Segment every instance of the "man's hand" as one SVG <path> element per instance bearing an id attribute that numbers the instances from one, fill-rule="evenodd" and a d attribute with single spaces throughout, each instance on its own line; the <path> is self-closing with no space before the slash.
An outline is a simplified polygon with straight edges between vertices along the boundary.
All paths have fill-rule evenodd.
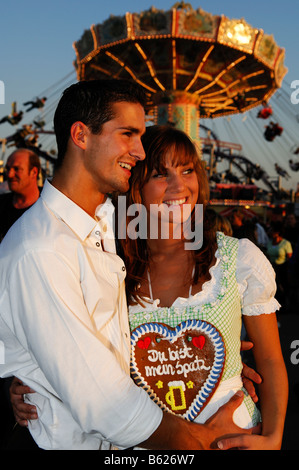
<path id="1" fill-rule="evenodd" d="M 34 393 L 34 391 L 29 387 L 25 385 L 18 379 L 14 377 L 14 378 L 10 387 L 10 398 L 14 414 L 16 421 L 19 425 L 24 427 L 28 426 L 28 420 L 37 419 L 38 417 L 35 406 L 28 404 L 24 403 L 23 395 L 29 393 Z"/>
<path id="2" fill-rule="evenodd" d="M 243 392 L 239 391 L 209 419 L 205 422 L 206 431 L 206 435 L 210 443 L 209 447 L 204 447 L 204 450 L 218 450 L 222 448 L 220 443 L 225 442 L 226 449 L 229 449 L 230 441 L 224 440 L 232 436 L 239 436 L 239 438 L 259 432 L 260 428 L 243 429 L 237 426 L 233 421 L 233 415 L 235 411 L 242 403 L 244 396 Z M 233 445 L 234 441 L 232 441 Z"/>
<path id="3" fill-rule="evenodd" d="M 233 422 L 233 416 L 234 412 L 242 403 L 244 395 L 240 390 L 225 404 L 204 424 L 200 424 L 189 422 L 169 413 L 164 413 L 162 421 L 159 427 L 147 441 L 139 444 L 140 447 L 155 450 L 207 450 L 218 449 L 217 445 L 220 440 L 232 436 L 239 435 L 247 435 L 252 433 L 251 429 L 246 430 L 239 427 Z"/>

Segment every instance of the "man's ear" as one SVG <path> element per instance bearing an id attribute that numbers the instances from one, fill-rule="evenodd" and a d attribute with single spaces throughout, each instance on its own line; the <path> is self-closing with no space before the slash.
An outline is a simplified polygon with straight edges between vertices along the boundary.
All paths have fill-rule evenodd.
<path id="1" fill-rule="evenodd" d="M 86 138 L 88 129 L 86 125 L 83 123 L 79 121 L 76 122 L 71 125 L 70 135 L 71 139 L 75 145 L 81 148 L 81 149 L 85 149 L 86 147 Z"/>
<path id="2" fill-rule="evenodd" d="M 38 168 L 37 167 L 33 167 L 30 171 L 30 173 L 34 176 L 32 177 L 37 178 L 39 174 Z"/>

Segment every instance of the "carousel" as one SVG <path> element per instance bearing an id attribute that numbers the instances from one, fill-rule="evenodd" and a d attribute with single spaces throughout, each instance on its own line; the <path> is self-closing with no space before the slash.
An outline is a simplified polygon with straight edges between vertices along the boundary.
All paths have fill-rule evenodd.
<path id="1" fill-rule="evenodd" d="M 296 128 L 290 142 L 285 123 L 289 117 L 298 124 L 298 119 L 289 108 L 281 118 L 277 111 L 283 110 L 282 101 L 286 108 L 290 98 L 283 96 L 283 83 L 287 70 L 284 64 L 285 51 L 275 43 L 274 37 L 250 25 L 243 19 L 230 19 L 223 15 L 219 16 L 197 9 L 184 2 L 178 2 L 168 11 L 153 8 L 139 13 L 127 13 L 122 16 L 111 16 L 102 23 L 92 25 L 73 46 L 76 54 L 73 72 L 76 77 L 65 76 L 64 87 L 78 80 L 90 80 L 100 78 L 129 79 L 142 86 L 148 95 L 147 124 L 171 124 L 186 132 L 198 145 L 200 156 L 205 162 L 211 185 L 212 205 L 266 206 L 282 198 L 281 180 L 287 177 L 281 161 L 271 161 L 275 178 L 263 169 L 263 158 L 273 158 L 273 149 L 266 149 L 264 145 L 288 145 L 287 156 L 290 161 L 290 172 L 299 171 L 296 151 L 299 147 Z M 57 94 L 52 88 L 42 92 L 33 100 L 23 104 L 30 107 L 19 111 L 15 103 L 11 115 L 3 118 L 17 129 L 13 134 L 2 140 L 3 153 L 8 146 L 34 146 L 48 166 L 55 162 L 55 149 L 41 143 L 53 133 L 52 122 L 53 113 L 61 92 L 61 83 L 57 83 Z M 235 124 L 227 135 L 213 123 L 224 122 L 227 130 L 234 116 L 240 117 L 244 127 L 241 132 L 236 132 Z M 263 147 L 259 155 L 251 154 L 251 143 L 260 139 Z M 31 122 L 16 128 L 24 117 L 34 110 L 38 113 Z M 240 141 L 241 135 L 248 135 L 250 140 L 247 151 Z M 253 120 L 254 129 L 250 129 L 249 124 Z M 275 96 L 279 97 L 275 106 Z M 286 196 L 291 200 L 291 193 Z"/>
<path id="2" fill-rule="evenodd" d="M 258 107 L 257 119 L 270 121 L 265 127 L 264 138 L 273 140 L 284 131 L 279 124 L 271 120 L 273 112 L 268 100 L 280 88 L 287 71 L 284 65 L 285 51 L 277 45 L 273 37 L 251 26 L 243 19 L 230 19 L 224 16 L 215 16 L 200 9 L 194 10 L 190 4 L 179 2 L 169 12 L 154 8 L 140 13 L 128 13 L 123 16 L 112 16 L 102 23 L 91 26 L 74 45 L 76 53 L 75 67 L 78 80 L 90 80 L 100 78 L 128 79 L 136 82 L 148 93 L 149 101 L 147 120 L 155 124 L 171 124 L 186 132 L 199 146 L 201 157 L 205 160 L 211 183 L 216 183 L 212 195 L 226 200 L 255 199 L 257 188 L 252 184 L 255 177 L 262 178 L 271 194 L 277 190 L 255 162 L 241 155 L 242 147 L 237 143 L 221 141 L 216 133 L 203 123 L 213 119 L 244 113 Z M 227 161 L 227 168 L 219 177 L 218 163 Z M 233 175 L 232 166 L 238 171 L 238 176 Z"/>

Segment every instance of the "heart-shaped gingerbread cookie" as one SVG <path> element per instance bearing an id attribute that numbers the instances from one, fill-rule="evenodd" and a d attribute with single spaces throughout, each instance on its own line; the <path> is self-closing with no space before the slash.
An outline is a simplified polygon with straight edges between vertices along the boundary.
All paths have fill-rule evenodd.
<path id="1" fill-rule="evenodd" d="M 225 346 L 219 331 L 212 325 L 206 322 L 198 320 L 190 320 L 179 325 L 173 329 L 163 324 L 155 323 L 144 324 L 134 330 L 131 336 L 131 374 L 136 383 L 144 388 L 155 402 L 164 410 L 180 416 L 192 422 L 207 404 L 216 390 L 222 375 L 225 359 Z"/>

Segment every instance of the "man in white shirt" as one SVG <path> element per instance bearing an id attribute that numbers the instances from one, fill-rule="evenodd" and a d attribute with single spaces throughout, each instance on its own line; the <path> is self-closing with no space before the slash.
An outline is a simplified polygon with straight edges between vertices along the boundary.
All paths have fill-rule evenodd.
<path id="1" fill-rule="evenodd" d="M 112 445 L 125 448 L 141 444 L 144 448 L 159 449 L 208 449 L 217 436 L 242 432 L 232 421 L 232 413 L 240 404 L 243 396 L 236 396 L 213 418 L 205 426 L 190 423 L 170 414 L 164 414 L 148 395 L 131 380 L 129 368 L 130 340 L 124 284 L 125 266 L 116 253 L 114 244 L 103 236 L 109 222 L 102 217 L 109 202 L 106 195 L 114 191 L 125 192 L 129 187 L 130 169 L 145 157 L 140 138 L 145 131 L 144 108 L 144 97 L 135 85 L 125 82 L 109 80 L 77 83 L 65 91 L 58 105 L 54 119 L 58 150 L 57 166 L 52 183 L 46 182 L 40 198 L 12 227 L 0 246 L 0 340 L 4 346 L 4 363 L 0 365 L 0 376 L 7 377 L 14 375 L 36 392 L 27 396 L 27 400 L 37 408 L 39 419 L 29 422 L 29 430 L 38 446 L 43 449 L 107 449 Z"/>

